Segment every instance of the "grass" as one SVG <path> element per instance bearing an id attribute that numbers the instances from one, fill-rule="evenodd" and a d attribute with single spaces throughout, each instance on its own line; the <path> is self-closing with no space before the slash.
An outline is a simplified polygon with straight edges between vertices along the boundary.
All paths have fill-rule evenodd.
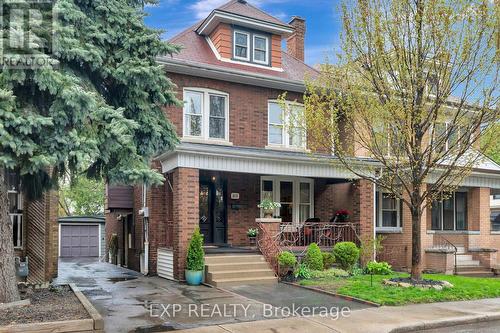
<path id="1" fill-rule="evenodd" d="M 389 276 L 373 275 L 373 286 L 370 285 L 370 275 L 363 275 L 345 278 L 337 277 L 331 277 L 315 279 L 301 280 L 300 284 L 306 286 L 313 286 L 328 291 L 359 298 L 384 305 L 400 305 L 416 303 L 428 303 L 448 301 L 456 301 L 500 297 L 500 279 L 490 278 L 479 278 L 432 274 L 425 274 L 424 279 L 445 280 L 453 284 L 455 288 L 446 288 L 440 291 L 433 289 L 422 289 L 413 287 L 407 288 L 382 285 L 383 280 L 388 278 L 395 277 L 408 276 L 408 274 L 396 273 Z"/>

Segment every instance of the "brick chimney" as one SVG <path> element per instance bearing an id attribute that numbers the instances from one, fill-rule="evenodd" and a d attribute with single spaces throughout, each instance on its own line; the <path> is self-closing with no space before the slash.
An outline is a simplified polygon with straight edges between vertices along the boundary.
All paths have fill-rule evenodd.
<path id="1" fill-rule="evenodd" d="M 300 60 L 303 61 L 305 60 L 305 43 L 306 23 L 305 19 L 304 19 L 295 15 L 289 23 L 293 28 L 294 26 L 295 31 L 287 40 L 287 52 L 291 55 Z"/>

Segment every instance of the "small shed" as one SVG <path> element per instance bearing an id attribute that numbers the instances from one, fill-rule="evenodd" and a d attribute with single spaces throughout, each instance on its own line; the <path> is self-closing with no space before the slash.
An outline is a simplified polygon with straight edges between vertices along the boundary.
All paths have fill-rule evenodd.
<path id="1" fill-rule="evenodd" d="M 100 215 L 96 216 L 74 216 L 62 217 L 58 219 L 59 229 L 59 257 L 65 258 L 78 257 L 99 257 L 105 254 L 105 217 Z"/>

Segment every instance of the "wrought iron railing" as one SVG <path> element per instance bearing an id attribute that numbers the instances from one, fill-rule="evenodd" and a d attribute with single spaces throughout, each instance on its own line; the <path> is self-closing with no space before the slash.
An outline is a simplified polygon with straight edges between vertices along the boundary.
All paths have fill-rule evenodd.
<path id="1" fill-rule="evenodd" d="M 279 244 L 281 248 L 289 248 L 306 247 L 312 243 L 318 244 L 318 246 L 332 248 L 337 242 L 350 241 L 360 245 L 360 240 L 359 236 L 360 232 L 360 224 L 355 222 L 330 223 L 314 222 L 307 222 L 302 224 L 282 223 L 280 227 L 280 235 Z"/>

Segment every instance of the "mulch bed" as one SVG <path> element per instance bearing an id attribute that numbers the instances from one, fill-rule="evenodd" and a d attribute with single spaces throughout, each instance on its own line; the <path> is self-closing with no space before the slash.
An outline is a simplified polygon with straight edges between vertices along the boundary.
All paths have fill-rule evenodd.
<path id="1" fill-rule="evenodd" d="M 68 320 L 89 319 L 90 317 L 88 313 L 69 286 L 60 286 L 30 291 L 29 296 L 31 301 L 31 305 L 0 310 L 0 326 L 19 324 L 24 324 L 42 322 L 63 321 Z"/>

